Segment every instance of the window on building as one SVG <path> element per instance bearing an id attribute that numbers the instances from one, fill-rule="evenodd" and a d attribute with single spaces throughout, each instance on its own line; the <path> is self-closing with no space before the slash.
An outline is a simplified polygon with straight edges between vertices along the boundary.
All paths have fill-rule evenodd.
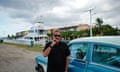
<path id="1" fill-rule="evenodd" d="M 34 37 L 35 41 L 39 41 L 39 37 L 35 37 L 35 39 Z"/>
<path id="2" fill-rule="evenodd" d="M 44 30 L 38 30 L 39 35 L 40 34 L 44 34 Z"/>

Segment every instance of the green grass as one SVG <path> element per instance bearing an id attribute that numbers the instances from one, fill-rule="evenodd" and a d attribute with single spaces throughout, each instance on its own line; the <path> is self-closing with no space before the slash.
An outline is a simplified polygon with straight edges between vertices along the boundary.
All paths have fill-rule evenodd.
<path id="1" fill-rule="evenodd" d="M 44 47 L 41 45 L 33 45 L 33 47 L 31 47 L 28 45 L 22 44 L 10 43 L 5 42 L 4 44 L 13 45 L 18 47 L 19 48 L 24 48 L 31 51 L 35 51 L 42 52 Z"/>

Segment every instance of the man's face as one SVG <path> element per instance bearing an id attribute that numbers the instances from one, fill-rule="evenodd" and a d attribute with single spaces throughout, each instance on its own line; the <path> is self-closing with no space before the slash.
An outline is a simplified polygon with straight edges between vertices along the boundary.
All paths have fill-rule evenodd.
<path id="1" fill-rule="evenodd" d="M 55 32 L 53 36 L 53 39 L 57 41 L 58 43 L 60 41 L 61 37 L 61 33 L 59 32 Z"/>

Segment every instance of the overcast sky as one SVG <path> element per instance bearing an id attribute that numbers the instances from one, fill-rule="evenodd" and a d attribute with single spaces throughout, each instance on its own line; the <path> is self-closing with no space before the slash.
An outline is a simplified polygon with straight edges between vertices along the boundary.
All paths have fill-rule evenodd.
<path id="1" fill-rule="evenodd" d="M 90 12 L 86 11 L 92 8 L 93 8 L 92 15 L 92 22 L 94 26 L 95 20 L 98 16 L 104 20 L 104 24 L 110 24 L 113 26 L 120 26 L 120 0 L 0 0 L 0 37 L 2 36 L 6 36 L 9 34 L 14 34 L 21 31 L 30 29 L 30 28 L 39 17 L 42 16 L 42 20 L 44 21 L 44 24 L 46 28 L 51 27 L 66 26 L 70 25 L 83 24 L 89 24 L 89 13 Z"/>

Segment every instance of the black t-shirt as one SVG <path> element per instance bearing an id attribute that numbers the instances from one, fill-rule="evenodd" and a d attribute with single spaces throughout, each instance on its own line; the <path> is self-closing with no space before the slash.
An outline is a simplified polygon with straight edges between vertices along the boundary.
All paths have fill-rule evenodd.
<path id="1" fill-rule="evenodd" d="M 70 52 L 68 47 L 66 43 L 62 42 L 60 42 L 54 46 L 53 47 L 49 55 L 48 56 L 48 65 L 47 72 L 64 72 L 65 70 L 66 61 L 66 57 L 70 55 Z M 50 46 L 51 42 L 47 43 L 44 49 L 44 50 Z"/>

